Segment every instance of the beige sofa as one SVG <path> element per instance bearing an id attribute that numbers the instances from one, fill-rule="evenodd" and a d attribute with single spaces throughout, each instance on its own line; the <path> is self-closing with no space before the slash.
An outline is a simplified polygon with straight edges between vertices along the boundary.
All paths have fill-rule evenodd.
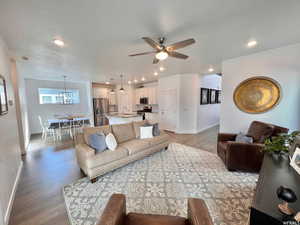
<path id="1" fill-rule="evenodd" d="M 97 177 L 102 175 L 110 171 L 142 158 L 151 154 L 167 148 L 169 144 L 169 135 L 162 131 L 160 135 L 149 139 L 139 139 L 140 133 L 140 126 L 144 125 L 146 121 L 140 121 L 131 123 L 116 125 L 84 128 L 82 137 L 78 136 L 76 138 L 76 154 L 78 163 L 81 169 L 89 178 L 93 182 L 95 182 Z M 89 135 L 97 132 L 102 132 L 106 135 L 109 133 L 113 133 L 118 143 L 117 149 L 113 151 L 107 150 L 101 153 L 95 154 L 95 150 L 87 144 Z"/>

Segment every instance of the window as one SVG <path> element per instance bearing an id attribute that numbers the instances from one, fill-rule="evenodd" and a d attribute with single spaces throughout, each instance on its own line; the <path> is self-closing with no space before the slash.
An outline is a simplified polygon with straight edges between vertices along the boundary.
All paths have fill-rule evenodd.
<path id="1" fill-rule="evenodd" d="M 80 103 L 80 99 L 79 90 L 75 89 L 68 89 L 65 91 L 64 89 L 44 88 L 40 88 L 38 89 L 39 93 L 39 103 L 42 104 L 78 104 Z"/>

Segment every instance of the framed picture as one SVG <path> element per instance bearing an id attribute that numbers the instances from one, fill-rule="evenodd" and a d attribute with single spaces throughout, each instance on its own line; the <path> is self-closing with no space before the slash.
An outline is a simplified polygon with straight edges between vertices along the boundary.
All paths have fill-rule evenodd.
<path id="1" fill-rule="evenodd" d="M 208 88 L 201 88 L 200 104 L 202 105 L 209 104 L 209 100 L 210 92 Z"/>
<path id="2" fill-rule="evenodd" d="M 300 148 L 298 147 L 297 147 L 294 153 L 291 161 L 290 164 L 297 172 L 300 176 Z"/>
<path id="3" fill-rule="evenodd" d="M 216 97 L 216 103 L 219 103 L 217 104 L 221 103 L 221 90 L 217 90 Z"/>
<path id="4" fill-rule="evenodd" d="M 8 109 L 7 94 L 5 78 L 4 77 L 0 75 L 0 115 L 3 115 L 8 113 Z"/>
<path id="5" fill-rule="evenodd" d="M 217 90 L 213 89 L 210 89 L 210 102 L 208 103 L 212 104 L 216 104 L 217 102 Z"/>

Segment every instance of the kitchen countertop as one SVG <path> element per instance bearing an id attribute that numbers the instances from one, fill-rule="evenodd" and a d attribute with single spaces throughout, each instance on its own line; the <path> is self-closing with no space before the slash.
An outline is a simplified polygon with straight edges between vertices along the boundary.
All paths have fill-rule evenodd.
<path id="1" fill-rule="evenodd" d="M 126 113 L 122 114 L 117 113 L 113 114 L 110 114 L 106 116 L 109 117 L 113 117 L 126 118 L 141 117 L 143 116 L 141 115 L 136 114 L 132 113 L 134 114 L 127 113 L 129 114 Z"/>

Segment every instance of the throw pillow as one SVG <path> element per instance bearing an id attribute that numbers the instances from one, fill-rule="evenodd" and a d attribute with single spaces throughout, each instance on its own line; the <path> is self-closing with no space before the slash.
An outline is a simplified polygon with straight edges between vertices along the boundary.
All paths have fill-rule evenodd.
<path id="1" fill-rule="evenodd" d="M 160 124 L 156 123 L 154 124 L 153 125 L 153 136 L 159 136 L 160 134 L 159 125 Z"/>
<path id="2" fill-rule="evenodd" d="M 113 151 L 117 148 L 117 144 L 118 145 L 116 140 L 113 134 L 111 133 L 109 133 L 106 137 L 105 139 L 106 143 L 106 144 L 108 148 L 109 149 Z"/>
<path id="3" fill-rule="evenodd" d="M 98 133 L 99 132 L 89 135 L 89 142 L 88 142 L 90 147 L 92 147 L 95 151 L 96 154 L 100 153 L 106 150 L 107 148 L 106 142 L 105 139 L 105 135 L 102 133 Z"/>
<path id="4" fill-rule="evenodd" d="M 253 143 L 253 138 L 248 136 L 247 135 L 240 132 L 236 137 L 235 140 L 236 142 L 245 143 Z"/>
<path id="5" fill-rule="evenodd" d="M 140 139 L 153 138 L 153 126 L 141 126 L 140 129 Z"/>

